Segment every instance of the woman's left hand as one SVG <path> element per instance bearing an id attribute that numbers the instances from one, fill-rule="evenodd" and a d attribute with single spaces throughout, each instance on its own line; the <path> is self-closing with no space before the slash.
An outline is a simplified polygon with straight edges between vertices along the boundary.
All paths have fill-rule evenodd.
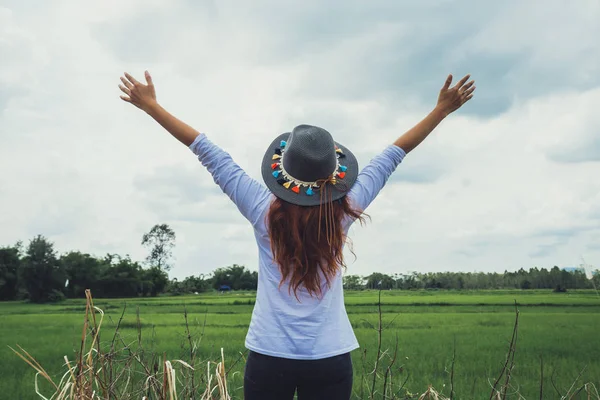
<path id="1" fill-rule="evenodd" d="M 455 111 L 472 98 L 475 89 L 474 80 L 467 82 L 471 75 L 467 75 L 460 80 L 454 87 L 450 88 L 450 85 L 452 81 L 452 75 L 449 75 L 440 91 L 436 108 L 446 116 Z"/>
<path id="2" fill-rule="evenodd" d="M 148 71 L 145 72 L 146 85 L 138 81 L 129 74 L 125 73 L 125 77 L 119 77 L 122 83 L 118 86 L 125 95 L 120 96 L 121 99 L 134 105 L 149 114 L 150 109 L 157 104 L 155 89 L 152 79 Z"/>

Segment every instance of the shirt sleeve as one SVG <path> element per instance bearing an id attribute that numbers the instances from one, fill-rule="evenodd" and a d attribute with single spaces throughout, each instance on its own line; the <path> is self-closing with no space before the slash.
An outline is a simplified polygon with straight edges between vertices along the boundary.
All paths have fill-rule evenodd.
<path id="1" fill-rule="evenodd" d="M 402 161 L 406 154 L 404 150 L 399 147 L 394 145 L 389 145 L 384 151 L 373 158 L 367 166 L 362 169 L 357 178 L 348 195 L 353 206 L 361 211 L 365 211 L 366 209 L 376 197 L 380 191 L 385 185 L 388 179 Z"/>
<path id="2" fill-rule="evenodd" d="M 201 163 L 209 172 L 212 176 L 214 181 L 221 189 L 233 202 L 241 213 L 252 225 L 256 227 L 260 220 L 271 194 L 267 188 L 248 175 L 232 158 L 229 154 L 209 140 L 204 133 L 200 133 L 189 147 L 198 158 Z"/>

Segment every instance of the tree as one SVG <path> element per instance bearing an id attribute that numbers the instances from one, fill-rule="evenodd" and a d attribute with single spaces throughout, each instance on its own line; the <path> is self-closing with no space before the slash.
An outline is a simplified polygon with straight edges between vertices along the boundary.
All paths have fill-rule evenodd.
<path id="1" fill-rule="evenodd" d="M 167 273 L 163 270 L 158 267 L 152 267 L 143 271 L 144 295 L 148 294 L 154 297 L 163 292 L 169 282 Z"/>
<path id="2" fill-rule="evenodd" d="M 413 272 L 407 275 L 403 275 L 401 279 L 401 289 L 406 290 L 415 289 L 419 289 L 423 287 L 423 283 L 421 280 L 421 275 L 416 272 Z"/>
<path id="3" fill-rule="evenodd" d="M 207 291 L 211 289 L 212 282 L 212 278 L 208 278 L 203 275 L 205 274 L 200 274 L 198 277 L 194 276 L 188 276 L 181 282 L 174 278 L 169 283 L 167 287 L 167 291 L 171 294 L 177 295 L 189 293 L 199 293 Z"/>
<path id="4" fill-rule="evenodd" d="M 14 300 L 17 298 L 18 288 L 18 272 L 21 264 L 20 249 L 20 243 L 18 243 L 14 246 L 10 247 L 4 247 L 0 248 L 0 301 L 10 300 Z"/>
<path id="5" fill-rule="evenodd" d="M 395 281 L 391 276 L 376 272 L 366 277 L 367 282 L 366 283 L 366 287 L 370 289 L 392 289 L 395 285 Z"/>
<path id="6" fill-rule="evenodd" d="M 102 269 L 105 265 L 101 261 L 90 255 L 81 253 L 77 251 L 72 251 L 60 257 L 60 262 L 67 276 L 68 280 L 65 290 L 67 297 L 74 298 L 81 298 L 85 296 L 85 290 L 90 289 L 94 293 L 99 295 L 98 291 L 101 290 L 99 286 Z"/>
<path id="7" fill-rule="evenodd" d="M 224 268 L 219 268 L 214 271 L 212 280 L 213 288 L 218 289 L 223 285 L 229 286 L 234 290 L 256 290 L 258 283 L 258 273 L 255 271 L 250 271 L 241 266 L 234 264 L 235 265 Z"/>
<path id="8" fill-rule="evenodd" d="M 30 241 L 21 267 L 19 271 L 19 277 L 32 302 L 45 302 L 57 299 L 64 295 L 62 291 L 66 279 L 66 275 L 57 259 L 53 244 L 40 234 Z"/>
<path id="9" fill-rule="evenodd" d="M 596 270 L 592 272 L 592 277 L 591 281 L 596 290 L 600 290 L 600 270 L 596 269 Z"/>
<path id="10" fill-rule="evenodd" d="M 147 233 L 143 235 L 141 244 L 150 248 L 150 253 L 146 259 L 150 265 L 166 271 L 170 270 L 171 266 L 169 263 L 175 243 L 176 236 L 174 231 L 166 224 L 157 224 Z"/>
<path id="11" fill-rule="evenodd" d="M 135 297 L 143 294 L 147 291 L 144 285 L 143 277 L 144 271 L 139 263 L 132 261 L 128 255 L 124 257 L 114 254 L 108 254 L 102 262 L 106 265 L 102 270 L 102 274 L 99 279 L 100 297 Z"/>
<path id="12" fill-rule="evenodd" d="M 353 290 L 360 290 L 364 289 L 363 278 L 358 275 L 347 275 L 343 277 L 343 285 L 344 289 Z"/>

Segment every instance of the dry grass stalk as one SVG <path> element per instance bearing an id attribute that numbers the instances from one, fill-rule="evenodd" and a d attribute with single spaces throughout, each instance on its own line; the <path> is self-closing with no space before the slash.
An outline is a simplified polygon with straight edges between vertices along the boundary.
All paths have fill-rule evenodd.
<path id="1" fill-rule="evenodd" d="M 375 361 L 374 369 L 372 373 L 373 374 L 372 387 L 371 385 L 370 395 L 369 399 L 374 399 L 375 391 L 375 387 L 378 374 L 378 368 L 381 357 L 382 336 L 383 328 L 382 321 L 381 298 L 381 288 L 378 294 L 378 326 L 377 330 L 378 334 L 378 342 L 377 353 Z"/>
<path id="2" fill-rule="evenodd" d="M 453 354 L 451 368 L 450 381 L 451 379 L 450 390 L 450 400 L 453 400 L 455 395 L 454 388 L 454 375 L 455 369 L 456 349 L 456 336 L 454 336 L 453 349 Z"/>
<path id="3" fill-rule="evenodd" d="M 426 392 L 421 395 L 418 399 L 419 400 L 449 400 L 440 394 L 431 386 L 430 385 Z"/>
<path id="4" fill-rule="evenodd" d="M 392 369 L 396 361 L 398 349 L 398 342 L 399 344 L 397 333 L 396 335 L 395 346 L 393 356 L 391 361 L 386 370 L 384 378 L 383 389 L 383 393 L 384 399 L 391 399 L 394 397 L 392 389 L 392 378 L 393 374 Z M 388 385 L 388 378 L 389 380 L 389 388 Z M 390 391 L 389 396 L 387 395 Z"/>
<path id="5" fill-rule="evenodd" d="M 64 356 L 66 370 L 58 383 L 49 374 L 28 352 L 18 345 L 18 350 L 12 349 L 16 354 L 36 371 L 35 380 L 35 390 L 40 398 L 46 400 L 131 400 L 136 399 L 149 400 L 179 400 L 178 392 L 187 394 L 180 399 L 195 399 L 196 387 L 193 380 L 195 368 L 184 360 L 167 360 L 166 355 L 162 357 L 163 361 L 158 363 L 155 355 L 151 353 L 150 362 L 144 360 L 147 358 L 142 347 L 141 324 L 138 311 L 137 316 L 138 350 L 134 351 L 125 341 L 119 331 L 124 312 L 121 316 L 112 340 L 105 353 L 100 342 L 100 333 L 105 313 L 93 304 L 91 292 L 87 289 L 85 314 L 79 354 L 73 362 Z M 221 349 L 221 360 L 217 363 L 208 362 L 207 372 L 209 377 L 202 400 L 231 400 L 228 389 L 227 376 L 223 349 Z M 48 398 L 40 392 L 38 382 L 39 375 L 49 382 L 54 392 Z M 184 379 L 179 379 L 174 364 L 178 364 L 191 373 L 178 375 Z M 210 372 L 211 364 L 216 364 L 214 384 Z M 191 361 L 193 362 L 196 348 L 192 348 Z M 120 342 L 122 347 L 116 345 Z M 190 337 L 188 326 L 187 332 Z"/>
<path id="6" fill-rule="evenodd" d="M 516 347 L 518 327 L 519 311 L 515 300 L 515 321 L 511 340 L 506 358 L 500 373 L 493 385 L 490 395 L 490 400 L 494 400 L 498 399 L 503 400 L 505 399 L 508 391 L 512 369 L 514 368 L 514 358 L 516 351 Z M 505 382 L 498 390 L 497 388 L 499 383 L 503 376 L 505 376 Z"/>

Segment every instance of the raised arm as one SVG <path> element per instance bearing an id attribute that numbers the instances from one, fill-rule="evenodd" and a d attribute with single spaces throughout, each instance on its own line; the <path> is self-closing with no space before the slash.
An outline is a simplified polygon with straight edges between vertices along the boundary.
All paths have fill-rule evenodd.
<path id="1" fill-rule="evenodd" d="M 125 77 L 121 77 L 122 85 L 118 85 L 124 94 L 120 98 L 134 105 L 148 114 L 154 119 L 179 141 L 190 148 L 213 177 L 214 181 L 222 190 L 232 200 L 244 217 L 254 225 L 258 224 L 268 201 L 270 193 L 265 187 L 245 173 L 245 171 L 234 162 L 230 155 L 210 141 L 207 137 L 172 115 L 158 104 L 153 82 L 150 74 L 145 71 L 146 84 L 139 82 L 129 74 L 125 73 Z"/>
<path id="2" fill-rule="evenodd" d="M 415 148 L 436 128 L 443 119 L 456 110 L 473 97 L 473 93 L 475 89 L 473 80 L 468 83 L 466 83 L 470 76 L 469 74 L 464 77 L 453 87 L 449 88 L 452 81 L 452 75 L 449 75 L 439 93 L 437 105 L 425 118 L 412 128 L 397 139 L 393 144 L 403 149 L 407 154 Z"/>
<path id="3" fill-rule="evenodd" d="M 183 144 L 187 146 L 191 145 L 199 134 L 199 132 L 172 115 L 159 105 L 156 99 L 155 88 L 151 77 L 148 71 L 145 71 L 146 84 L 141 83 L 129 74 L 125 73 L 125 77 L 120 78 L 122 83 L 118 86 L 125 95 L 120 95 L 121 99 L 132 104 L 147 113 L 169 132 L 170 134 Z"/>
<path id="4" fill-rule="evenodd" d="M 437 104 L 433 110 L 421 121 L 397 139 L 394 144 L 389 146 L 381 153 L 372 159 L 368 165 L 361 170 L 354 185 L 350 191 L 349 196 L 354 206 L 363 212 L 376 197 L 391 175 L 402 161 L 406 154 L 418 146 L 439 124 L 445 118 L 473 97 L 473 93 L 475 89 L 474 81 L 466 83 L 471 75 L 467 75 L 451 89 L 452 75 L 449 74 L 439 94 Z"/>

